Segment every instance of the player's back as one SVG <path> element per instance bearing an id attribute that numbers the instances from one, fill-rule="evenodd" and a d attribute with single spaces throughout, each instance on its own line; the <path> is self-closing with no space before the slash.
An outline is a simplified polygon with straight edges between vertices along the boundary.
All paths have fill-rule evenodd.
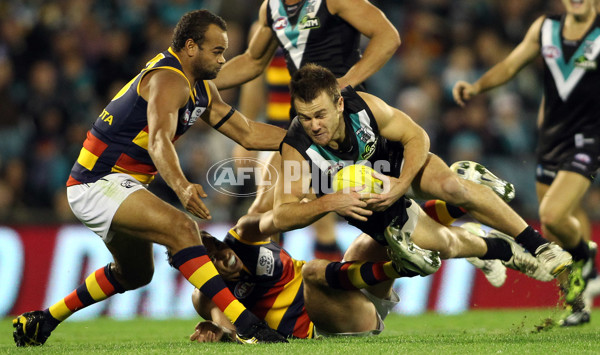
<path id="1" fill-rule="evenodd" d="M 313 325 L 309 319 L 304 307 L 303 286 L 301 271 L 305 262 L 294 259 L 275 242 L 260 242 L 252 243 L 242 240 L 238 234 L 232 228 L 223 241 L 238 255 L 244 265 L 244 271 L 240 280 L 233 282 L 228 280 L 227 284 L 237 299 L 256 315 L 266 321 L 269 325 L 283 335 L 301 338 L 312 337 Z"/>

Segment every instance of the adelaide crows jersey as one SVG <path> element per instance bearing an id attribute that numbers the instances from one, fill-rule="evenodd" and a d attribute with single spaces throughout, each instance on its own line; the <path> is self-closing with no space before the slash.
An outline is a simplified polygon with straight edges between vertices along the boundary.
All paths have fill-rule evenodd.
<path id="1" fill-rule="evenodd" d="M 88 132 L 78 158 L 71 171 L 67 186 L 94 182 L 105 175 L 115 172 L 128 174 L 144 184 L 150 184 L 157 172 L 148 152 L 148 136 L 147 101 L 140 96 L 139 86 L 142 79 L 147 73 L 153 70 L 170 70 L 179 74 L 188 81 L 183 72 L 181 63 L 175 52 L 170 48 L 149 61 L 143 70 L 120 90 L 102 112 Z M 188 80 L 190 88 L 190 96 L 185 106 L 179 109 L 177 115 L 178 119 L 174 141 L 180 137 L 200 116 L 210 104 L 211 98 L 207 80 L 190 84 Z"/>
<path id="2" fill-rule="evenodd" d="M 265 320 L 270 327 L 287 337 L 309 338 L 313 336 L 313 324 L 308 317 L 304 304 L 301 270 L 305 262 L 294 259 L 275 242 L 259 242 L 253 243 L 242 240 L 232 228 L 223 241 L 238 255 L 244 265 L 244 271 L 239 281 L 225 281 L 228 287 L 239 301 L 248 309 L 258 317 Z"/>
<path id="3" fill-rule="evenodd" d="M 588 136 L 597 140 L 600 130 L 600 101 L 597 96 L 600 91 L 600 71 L 598 67 L 600 48 L 600 21 L 598 16 L 588 31 L 581 39 L 576 41 L 566 40 L 562 35 L 564 24 L 564 17 L 558 16 L 549 16 L 543 22 L 540 36 L 541 54 L 544 60 L 544 93 L 545 101 L 543 122 L 540 128 L 540 137 L 538 147 L 538 156 L 543 160 L 552 160 L 571 149 L 582 148 Z"/>
<path id="4" fill-rule="evenodd" d="M 307 63 L 315 63 L 325 67 L 332 71 L 336 77 L 344 76 L 354 64 L 359 61 L 361 56 L 359 48 L 360 40 L 360 32 L 338 16 L 329 13 L 325 0 L 304 0 L 292 6 L 286 6 L 283 0 L 268 0 L 267 9 L 267 24 L 274 32 L 281 46 L 285 51 L 287 65 L 291 76 L 302 66 Z"/>
<path id="5" fill-rule="evenodd" d="M 334 192 L 332 188 L 332 177 L 340 170 L 346 166 L 354 164 L 363 164 L 368 165 L 380 173 L 399 178 L 403 159 L 404 149 L 402 143 L 390 141 L 380 135 L 377 123 L 370 109 L 365 102 L 352 87 L 348 86 L 342 90 L 342 96 L 344 100 L 344 109 L 343 116 L 348 144 L 344 150 L 335 150 L 327 146 L 321 146 L 312 142 L 311 138 L 307 135 L 297 117 L 293 120 L 283 141 L 298 151 L 309 163 L 311 169 L 312 187 L 319 196 Z M 374 212 L 367 222 L 363 222 L 347 218 L 348 222 L 385 245 L 383 230 L 387 227 L 393 218 L 400 217 L 402 221 L 406 217 L 405 208 L 408 200 L 401 198 L 398 202 L 383 212 Z"/>
<path id="6" fill-rule="evenodd" d="M 283 50 L 279 46 L 271 62 L 267 68 L 265 78 L 267 88 L 266 123 L 278 126 L 286 130 L 290 123 L 290 119 L 291 99 L 289 91 L 289 83 L 291 78 L 287 68 Z"/>

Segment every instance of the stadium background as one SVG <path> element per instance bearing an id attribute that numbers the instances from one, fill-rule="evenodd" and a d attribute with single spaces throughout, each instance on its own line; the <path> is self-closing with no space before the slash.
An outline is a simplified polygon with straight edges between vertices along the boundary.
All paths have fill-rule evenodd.
<path id="1" fill-rule="evenodd" d="M 90 125 L 119 88 L 136 75 L 148 59 L 169 46 L 173 26 L 184 12 L 205 7 L 221 15 L 228 22 L 230 47 L 226 55 L 230 58 L 245 49 L 248 28 L 256 16 L 260 0 L 178 0 L 172 1 L 144 0 L 80 1 L 7 0 L 0 3 L 0 296 L 0 317 L 46 306 L 79 285 L 81 278 L 111 258 L 98 238 L 77 223 L 66 202 L 65 181 Z M 390 62 L 367 82 L 368 90 L 404 111 L 427 130 L 432 140 L 432 150 L 447 161 L 477 160 L 516 184 L 517 198 L 510 204 L 535 225 L 537 206 L 534 185 L 535 124 L 541 93 L 541 61 L 530 64 L 510 84 L 473 100 L 464 110 L 453 104 L 451 86 L 459 79 L 472 81 L 509 52 L 519 42 L 534 19 L 541 14 L 562 12 L 560 1 L 482 0 L 433 0 L 373 1 L 399 30 L 403 44 Z M 557 303 L 556 286 L 533 281 L 511 272 L 506 286 L 495 290 L 465 261 L 447 262 L 435 276 L 405 280 L 396 284 L 403 298 L 398 312 L 416 314 L 429 309 L 454 314 L 470 308 L 525 307 L 548 307 Z M 163 247 L 156 247 L 156 273 L 152 284 L 141 290 L 117 296 L 109 302 L 84 310 L 77 318 L 93 317 L 103 313 L 124 319 L 140 314 L 156 317 L 191 316 L 190 289 L 166 263 Z M 189 179 L 206 185 L 205 173 L 213 163 L 229 157 L 234 144 L 200 122 L 177 143 L 182 166 Z M 250 199 L 234 198 L 209 189 L 208 205 L 215 223 L 200 225 L 220 236 L 246 209 Z M 288 234 L 285 247 L 297 258 L 312 258 L 310 228 Z M 600 189 L 595 183 L 584 202 L 595 224 L 594 240 L 600 233 Z M 179 202 L 159 178 L 151 189 L 176 206 Z M 346 247 L 356 232 L 342 223 L 339 228 L 340 244 Z M 223 91 L 224 101 L 237 105 L 239 90 Z M 242 189 L 252 189 L 251 183 Z"/>

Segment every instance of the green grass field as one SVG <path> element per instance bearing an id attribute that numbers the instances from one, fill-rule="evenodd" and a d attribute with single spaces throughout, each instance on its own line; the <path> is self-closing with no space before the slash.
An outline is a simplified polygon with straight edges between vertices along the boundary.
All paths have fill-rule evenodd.
<path id="1" fill-rule="evenodd" d="M 550 325 L 548 319 L 557 317 L 555 309 L 535 310 L 472 311 L 460 315 L 448 316 L 433 314 L 414 316 L 390 315 L 386 321 L 386 329 L 380 336 L 368 338 L 333 338 L 317 340 L 293 340 L 288 344 L 250 345 L 246 346 L 221 343 L 205 344 L 192 343 L 187 339 L 196 322 L 192 320 L 166 320 L 162 321 L 141 319 L 129 321 L 117 321 L 106 319 L 83 322 L 67 322 L 59 327 L 42 348 L 16 348 L 12 340 L 12 326 L 10 318 L 1 321 L 4 336 L 0 336 L 0 353 L 88 354 L 93 353 L 128 354 L 180 354 L 184 353 L 205 354 L 239 354 L 268 353 L 313 355 L 318 354 L 419 354 L 423 353 L 452 354 L 600 354 L 600 309 L 592 313 L 592 322 L 582 327 L 564 328 Z"/>

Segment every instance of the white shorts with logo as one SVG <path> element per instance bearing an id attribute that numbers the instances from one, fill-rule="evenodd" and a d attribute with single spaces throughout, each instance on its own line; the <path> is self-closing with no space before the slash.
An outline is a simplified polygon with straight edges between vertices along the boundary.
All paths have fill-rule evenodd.
<path id="1" fill-rule="evenodd" d="M 148 187 L 129 175 L 121 173 L 113 173 L 105 176 L 93 183 L 84 183 L 67 187 L 67 193 L 68 201 L 73 212 L 80 221 L 95 233 L 100 236 L 105 243 L 109 243 L 114 234 L 110 229 L 113 217 L 121 204 L 130 194 L 136 191 Z"/>

